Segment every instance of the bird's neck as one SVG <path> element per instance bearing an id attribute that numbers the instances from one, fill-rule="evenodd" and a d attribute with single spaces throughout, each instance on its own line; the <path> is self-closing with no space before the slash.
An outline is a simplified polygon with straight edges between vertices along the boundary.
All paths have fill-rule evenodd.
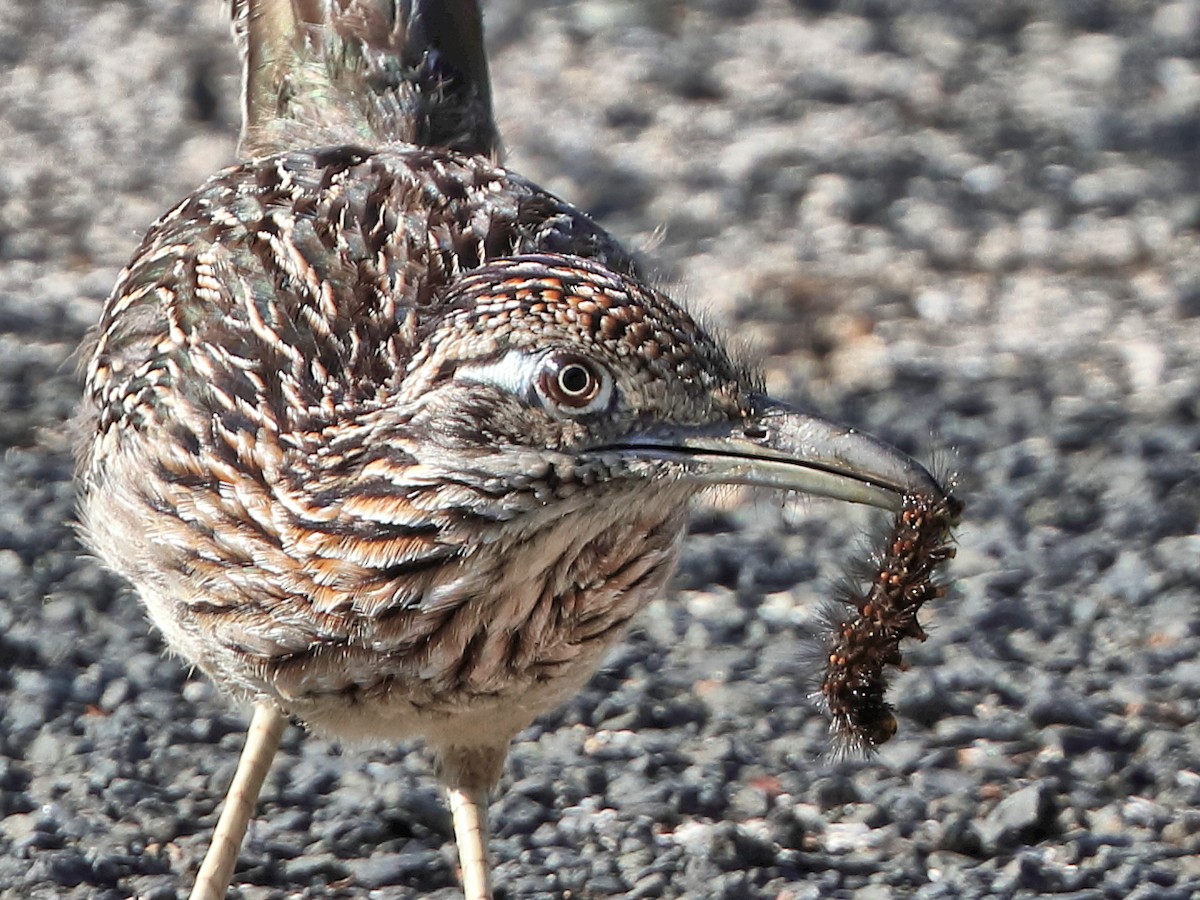
<path id="1" fill-rule="evenodd" d="M 355 491 L 320 531 L 327 536 L 316 546 L 311 525 L 307 543 L 291 555 L 306 568 L 313 610 L 338 621 L 335 631 L 354 636 L 336 656 L 308 655 L 291 680 L 278 671 L 275 683 L 286 682 L 293 698 L 315 697 L 332 691 L 354 697 L 360 717 L 390 708 L 388 698 L 398 679 L 420 704 L 419 727 L 403 716 L 396 721 L 397 735 L 416 726 L 434 742 L 453 742 L 455 735 L 436 732 L 467 710 L 476 710 L 505 741 L 539 712 L 568 698 L 587 680 L 634 615 L 663 590 L 677 563 L 691 487 L 675 486 L 648 492 L 644 485 L 630 485 L 525 512 L 501 522 L 428 513 L 434 497 L 411 488 L 393 493 Z M 437 533 L 414 534 L 403 523 L 418 508 L 440 525 Z M 394 672 L 379 664 L 380 650 L 391 647 L 402 661 Z M 494 708 L 510 718 L 492 722 L 486 710 Z M 346 721 L 338 720 L 339 732 L 355 731 Z M 347 540 L 349 534 L 370 535 L 363 541 Z"/>
<path id="2" fill-rule="evenodd" d="M 610 645 L 620 637 L 631 618 L 663 589 L 674 569 L 685 531 L 685 516 L 689 492 L 661 491 L 647 497 L 644 484 L 637 493 L 616 488 L 581 499 L 580 504 L 523 517 L 495 541 L 474 547 L 470 564 L 463 565 L 459 574 L 430 594 L 430 606 L 452 611 L 460 619 L 471 666 L 461 666 L 462 656 L 449 649 L 446 664 L 457 663 L 461 688 L 483 695 L 512 680 L 513 674 L 530 681 L 559 678 L 579 666 L 590 672 Z"/>
<path id="3" fill-rule="evenodd" d="M 470 458 L 413 459 L 402 442 L 375 439 L 361 457 L 348 462 L 340 453 L 327 451 L 313 458 L 324 466 L 283 477 L 274 489 L 296 516 L 295 527 L 282 529 L 280 538 L 289 555 L 305 565 L 313 559 L 311 602 L 319 611 L 361 619 L 356 630 L 391 629 L 401 620 L 411 621 L 418 633 L 426 629 L 449 630 L 455 638 L 437 642 L 446 659 L 431 668 L 445 672 L 457 665 L 467 642 L 482 642 L 494 650 L 472 655 L 482 661 L 476 672 L 460 674 L 482 692 L 504 666 L 535 666 L 541 646 L 570 646 L 610 634 L 615 638 L 629 618 L 661 589 L 672 572 L 684 532 L 687 505 L 697 488 L 685 483 L 648 486 L 642 479 L 617 479 L 587 486 L 563 477 L 556 487 L 500 493 L 495 473 L 473 470 Z M 330 497 L 328 506 L 313 506 L 313 498 Z M 505 633 L 495 633 L 494 622 L 506 622 Z M 369 446 L 365 440 L 347 442 L 360 449 Z M 544 452 L 538 455 L 542 464 L 556 455 Z M 562 454 L 561 465 L 570 469 L 569 457 Z"/>

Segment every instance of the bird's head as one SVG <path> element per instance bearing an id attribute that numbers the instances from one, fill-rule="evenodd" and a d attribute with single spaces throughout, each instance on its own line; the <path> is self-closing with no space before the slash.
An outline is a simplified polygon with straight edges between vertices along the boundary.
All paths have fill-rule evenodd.
<path id="1" fill-rule="evenodd" d="M 575 257 L 540 255 L 495 260 L 459 280 L 438 316 L 431 319 L 397 388 L 409 432 L 422 437 L 413 450 L 433 475 L 453 477 L 504 500 L 512 516 L 538 508 L 560 507 L 563 499 L 582 509 L 604 492 L 657 485 L 680 497 L 717 484 L 748 484 L 829 497 L 895 510 L 909 493 L 943 494 L 931 475 L 907 455 L 868 435 L 801 412 L 762 394 L 752 376 L 732 362 L 721 344 L 670 299 L 594 262 Z M 511 488 L 524 487 L 517 502 Z"/>

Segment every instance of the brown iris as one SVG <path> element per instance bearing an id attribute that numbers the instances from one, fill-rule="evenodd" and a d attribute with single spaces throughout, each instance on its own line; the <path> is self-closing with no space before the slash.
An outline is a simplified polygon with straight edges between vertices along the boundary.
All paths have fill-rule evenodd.
<path id="1" fill-rule="evenodd" d="M 539 390 L 546 400 L 565 411 L 575 413 L 592 411 L 606 404 L 610 390 L 610 376 L 591 361 L 579 355 L 570 353 L 556 353 L 547 359 L 539 376 Z"/>

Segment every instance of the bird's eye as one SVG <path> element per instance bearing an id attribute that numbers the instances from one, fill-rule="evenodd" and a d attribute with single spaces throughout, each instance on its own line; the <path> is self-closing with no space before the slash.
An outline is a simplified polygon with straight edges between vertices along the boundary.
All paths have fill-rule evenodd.
<path id="1" fill-rule="evenodd" d="M 578 355 L 566 353 L 557 353 L 546 357 L 538 377 L 537 391 L 544 402 L 561 412 L 570 415 L 581 415 L 604 409 L 608 406 L 612 395 L 612 378 L 609 372 L 594 362 Z"/>

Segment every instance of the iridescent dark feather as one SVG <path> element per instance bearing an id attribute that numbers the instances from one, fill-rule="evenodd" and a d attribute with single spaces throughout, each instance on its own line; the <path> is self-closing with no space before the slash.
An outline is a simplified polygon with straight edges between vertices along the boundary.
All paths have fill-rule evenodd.
<path id="1" fill-rule="evenodd" d="M 240 150 L 249 157 L 294 147 L 349 142 L 373 146 L 393 142 L 456 150 L 498 159 L 500 143 L 492 112 L 490 84 L 478 5 L 472 0 L 257 0 L 231 0 L 235 35 L 244 51 L 244 123 Z"/>

